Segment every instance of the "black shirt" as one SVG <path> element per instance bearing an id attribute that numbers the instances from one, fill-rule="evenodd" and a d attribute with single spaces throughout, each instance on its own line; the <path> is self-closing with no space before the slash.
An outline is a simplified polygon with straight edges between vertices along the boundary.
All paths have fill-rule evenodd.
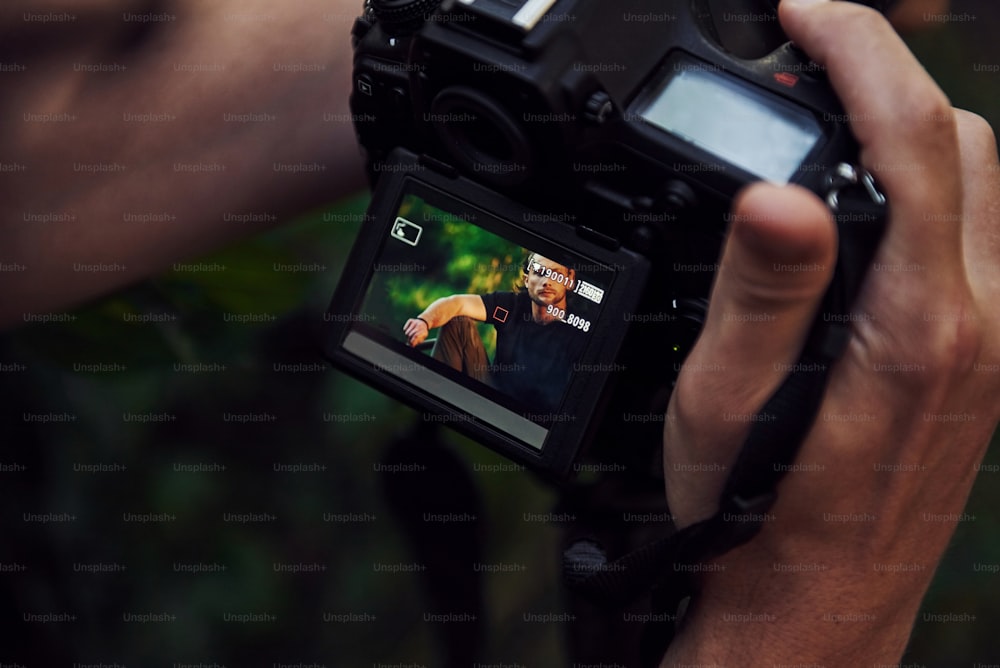
<path id="1" fill-rule="evenodd" d="M 551 412 L 559 407 L 574 365 L 582 355 L 586 342 L 586 335 L 562 321 L 553 321 L 546 324 L 537 323 L 532 318 L 531 300 L 526 293 L 496 292 L 481 296 L 486 310 L 486 322 L 494 326 L 497 332 L 496 354 L 490 371 L 494 386 L 524 404 L 530 410 Z"/>

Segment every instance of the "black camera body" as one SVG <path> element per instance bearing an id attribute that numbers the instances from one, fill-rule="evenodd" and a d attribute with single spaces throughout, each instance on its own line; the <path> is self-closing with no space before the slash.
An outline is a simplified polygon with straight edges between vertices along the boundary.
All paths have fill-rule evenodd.
<path id="1" fill-rule="evenodd" d="M 788 43 L 757 60 L 744 60 L 723 51 L 717 42 L 708 0 L 593 2 L 563 0 L 539 3 L 478 0 L 474 2 L 443 2 L 415 29 L 412 20 L 398 36 L 396 24 L 385 25 L 371 9 L 355 23 L 355 86 L 350 99 L 358 134 L 376 180 L 380 164 L 396 146 L 440 159 L 476 180 L 540 210 L 577 215 L 577 219 L 631 245 L 655 246 L 642 240 L 656 227 L 668 239 L 675 216 L 690 210 L 706 221 L 704 207 L 728 200 L 746 183 L 760 178 L 799 183 L 819 193 L 827 168 L 857 153 L 838 101 L 820 69 Z M 731 104 L 741 104 L 749 114 L 767 111 L 757 128 L 772 136 L 741 137 L 745 152 L 760 148 L 760 155 L 715 155 L 730 138 L 687 137 L 699 118 L 680 119 L 673 128 L 670 113 L 687 94 L 704 96 L 688 105 L 693 115 L 717 114 L 713 121 L 731 120 Z M 516 19 L 531 4 L 537 13 Z M 744 128 L 734 124 L 729 132 L 735 136 Z M 721 103 L 715 110 L 698 102 Z"/>
<path id="2" fill-rule="evenodd" d="M 647 471 L 656 454 L 669 392 L 701 325 L 734 195 L 757 179 L 803 185 L 836 206 L 839 189 L 858 183 L 880 205 L 873 182 L 849 168 L 859 153 L 846 117 L 822 70 L 782 37 L 771 1 L 657 0 L 369 0 L 353 31 L 355 55 L 351 111 L 375 191 L 367 222 L 328 312 L 327 353 L 336 364 L 524 463 L 563 476 L 578 461 L 581 445 L 596 438 L 602 447 L 590 452 L 598 461 Z M 574 306 L 555 310 L 566 326 L 587 324 L 587 338 L 564 377 L 553 378 L 563 397 L 539 418 L 509 390 L 482 387 L 408 348 L 387 305 L 371 316 L 373 290 L 392 290 L 377 268 L 411 269 L 416 281 L 436 255 L 417 246 L 462 230 L 459 221 L 556 261 Z M 884 219 L 869 214 L 837 218 L 842 245 L 835 277 L 822 314 L 846 313 L 881 235 Z M 529 439 L 505 418 L 493 423 L 493 406 L 522 416 L 543 431 Z M 455 382 L 486 401 L 477 407 L 436 386 L 436 380 Z M 829 348 L 837 322 L 818 317 L 813 338 Z M 390 360 L 370 346 L 344 345 L 360 336 L 393 351 Z M 444 225 L 425 231 L 430 216 Z M 724 34 L 740 36 L 725 49 Z M 399 371 L 411 363 L 420 372 Z"/>

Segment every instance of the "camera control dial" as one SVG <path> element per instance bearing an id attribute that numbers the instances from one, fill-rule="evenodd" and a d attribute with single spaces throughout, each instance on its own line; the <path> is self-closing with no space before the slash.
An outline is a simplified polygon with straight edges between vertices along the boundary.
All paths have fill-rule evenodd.
<path id="1" fill-rule="evenodd" d="M 413 31 L 421 25 L 429 14 L 440 5 L 440 0 L 366 0 L 365 11 L 381 24 L 384 31 L 389 34 L 399 34 Z"/>
<path id="2" fill-rule="evenodd" d="M 585 118 L 589 121 L 598 124 L 604 123 L 614 111 L 614 106 L 610 95 L 604 91 L 597 91 L 591 95 L 585 103 L 584 114 Z"/>

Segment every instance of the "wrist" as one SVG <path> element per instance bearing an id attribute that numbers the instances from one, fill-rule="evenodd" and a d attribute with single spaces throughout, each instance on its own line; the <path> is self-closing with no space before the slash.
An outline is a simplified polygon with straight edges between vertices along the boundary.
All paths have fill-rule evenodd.
<path id="1" fill-rule="evenodd" d="M 418 317 L 414 318 L 420 321 L 425 324 L 426 327 L 428 332 L 430 331 L 431 327 L 429 322 L 424 318 L 420 316 L 416 316 Z"/>
<path id="2" fill-rule="evenodd" d="M 923 596 L 935 566 L 878 570 L 872 562 L 853 562 L 833 549 L 787 551 L 751 543 L 707 564 L 700 576 L 700 587 L 690 603 L 681 628 L 660 664 L 662 668 L 696 664 L 728 666 L 823 665 L 897 665 L 904 651 Z"/>

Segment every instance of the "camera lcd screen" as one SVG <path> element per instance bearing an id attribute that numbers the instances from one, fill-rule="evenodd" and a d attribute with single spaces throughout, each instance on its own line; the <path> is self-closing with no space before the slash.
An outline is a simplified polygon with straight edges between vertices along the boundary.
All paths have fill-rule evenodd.
<path id="1" fill-rule="evenodd" d="M 820 125 L 810 112 L 777 96 L 767 94 L 738 79 L 693 61 L 676 61 L 666 79 L 657 85 L 638 113 L 646 121 L 710 152 L 718 157 L 759 177 L 780 184 L 787 184 L 823 135 Z"/>
<path id="2" fill-rule="evenodd" d="M 584 368 L 581 364 L 604 308 L 606 293 L 614 282 L 615 270 L 527 232 L 521 225 L 545 225 L 546 221 L 505 221 L 413 181 L 404 187 L 385 228 L 361 297 L 341 345 L 345 351 L 373 365 L 375 369 L 457 410 L 456 416 L 467 415 L 480 420 L 535 449 L 541 449 L 553 424 L 577 417 L 560 411 L 574 375 Z"/>

